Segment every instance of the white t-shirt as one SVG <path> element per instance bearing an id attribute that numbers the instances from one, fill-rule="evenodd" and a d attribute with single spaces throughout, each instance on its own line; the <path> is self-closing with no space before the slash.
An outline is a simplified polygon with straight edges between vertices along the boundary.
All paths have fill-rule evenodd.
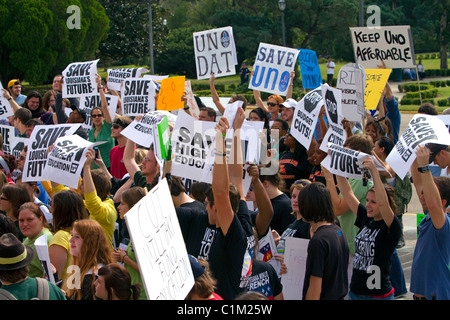
<path id="1" fill-rule="evenodd" d="M 327 62 L 327 74 L 334 74 L 335 63 L 332 60 L 331 62 Z"/>

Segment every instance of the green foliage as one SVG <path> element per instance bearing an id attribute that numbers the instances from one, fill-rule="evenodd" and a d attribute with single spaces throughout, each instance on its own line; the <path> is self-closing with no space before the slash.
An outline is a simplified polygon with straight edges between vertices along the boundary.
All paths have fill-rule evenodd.
<path id="1" fill-rule="evenodd" d="M 95 54 L 99 44 L 108 29 L 108 20 L 101 5 L 95 0 L 60 0 L 56 1 L 36 0 L 24 0 L 10 1 L 2 0 L 0 8 L 1 33 L 0 40 L 1 55 L 0 66 L 2 81 L 5 82 L 12 78 L 18 78 L 32 84 L 49 83 L 54 75 L 61 72 L 70 62 L 87 60 L 95 58 Z M 66 13 L 66 8 L 71 5 L 79 5 L 81 13 L 81 29 L 69 30 L 66 24 L 70 14 Z"/>

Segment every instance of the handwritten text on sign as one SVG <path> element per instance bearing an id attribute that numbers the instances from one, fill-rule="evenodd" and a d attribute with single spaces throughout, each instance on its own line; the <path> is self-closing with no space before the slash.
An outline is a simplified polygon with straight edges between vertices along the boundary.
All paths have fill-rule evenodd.
<path id="1" fill-rule="evenodd" d="M 303 88 L 308 89 L 314 89 L 318 87 L 322 84 L 322 78 L 318 60 L 317 56 L 315 51 L 306 49 L 301 49 L 298 56 L 301 74 L 302 80 L 302 84 Z"/>
<path id="2" fill-rule="evenodd" d="M 350 28 L 353 44 L 355 60 L 366 68 L 377 68 L 383 60 L 387 68 L 398 68 L 415 67 L 414 48 L 412 44 L 412 39 L 409 26 L 388 26 L 378 28 L 360 27 Z"/>

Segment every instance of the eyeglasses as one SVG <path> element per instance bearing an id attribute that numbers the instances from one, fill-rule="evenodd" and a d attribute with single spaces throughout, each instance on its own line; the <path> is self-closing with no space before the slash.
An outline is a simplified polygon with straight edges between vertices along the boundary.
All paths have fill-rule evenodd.
<path id="1" fill-rule="evenodd" d="M 273 107 L 273 106 L 277 106 L 278 104 L 273 103 L 269 102 L 268 101 L 267 105 Z"/>
<path id="2" fill-rule="evenodd" d="M 157 162 L 156 158 L 155 160 L 154 158 L 153 160 L 148 157 L 144 157 L 143 160 L 143 162 Z"/>
<path id="3" fill-rule="evenodd" d="M 103 117 L 103 115 L 101 114 L 95 114 L 91 115 L 92 118 Z"/>
<path id="4" fill-rule="evenodd" d="M 121 126 L 119 124 L 115 123 L 113 123 L 112 126 L 112 128 L 117 129 L 121 128 Z"/>

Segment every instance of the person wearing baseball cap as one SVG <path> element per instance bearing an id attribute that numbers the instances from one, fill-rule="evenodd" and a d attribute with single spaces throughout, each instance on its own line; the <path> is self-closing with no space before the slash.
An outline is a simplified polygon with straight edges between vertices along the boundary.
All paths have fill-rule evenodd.
<path id="1" fill-rule="evenodd" d="M 11 97 L 18 105 L 22 105 L 25 101 L 26 97 L 26 95 L 21 94 L 22 87 L 21 83 L 19 79 L 13 79 L 8 82 L 8 91 L 10 92 L 11 96 Z"/>
<path id="2" fill-rule="evenodd" d="M 221 296 L 215 293 L 216 284 L 216 280 L 213 276 L 209 268 L 209 265 L 207 261 L 202 259 L 199 260 L 192 255 L 188 254 L 188 256 L 192 270 L 193 275 L 195 282 L 193 287 L 184 300 L 223 300 Z"/>
<path id="3" fill-rule="evenodd" d="M 450 177 L 449 166 L 450 168 L 450 146 L 446 145 L 439 144 L 433 143 L 429 143 L 425 146 L 430 150 L 429 164 L 433 163 L 433 162 L 437 165 L 442 169 L 440 176 L 443 176 Z"/>
<path id="4" fill-rule="evenodd" d="M 0 279 L 3 285 L 0 290 L 0 300 L 29 300 L 33 299 L 46 300 L 66 300 L 65 295 L 57 286 L 42 278 L 32 278 L 28 276 L 28 266 L 34 258 L 34 252 L 32 248 L 23 244 L 13 233 L 5 233 L 0 238 Z"/>
<path id="5" fill-rule="evenodd" d="M 281 112 L 282 119 L 288 122 L 290 128 L 292 122 L 295 109 L 296 104 L 297 106 L 297 102 L 296 100 L 292 98 L 288 98 L 287 100 L 280 104 Z"/>

